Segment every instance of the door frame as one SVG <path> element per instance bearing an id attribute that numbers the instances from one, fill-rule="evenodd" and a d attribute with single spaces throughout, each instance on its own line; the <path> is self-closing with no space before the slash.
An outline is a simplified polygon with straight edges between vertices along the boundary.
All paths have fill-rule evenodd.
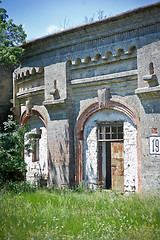
<path id="1" fill-rule="evenodd" d="M 137 129 L 137 151 L 138 179 L 138 192 L 141 193 L 142 191 L 142 179 L 141 158 L 141 139 L 140 122 L 139 117 L 136 111 L 132 107 L 121 101 L 122 102 L 113 101 L 109 101 L 107 107 L 100 107 L 98 102 L 93 103 L 82 112 L 77 119 L 76 125 L 75 128 L 75 182 L 76 184 L 80 184 L 84 178 L 84 128 L 85 124 L 89 117 L 93 115 L 95 113 L 104 109 L 111 109 L 116 110 L 123 113 L 124 114 L 129 117 Z"/>
<path id="2" fill-rule="evenodd" d="M 98 183 L 99 186 L 107 189 L 111 189 L 112 187 L 112 173 L 111 158 L 112 160 L 111 151 L 111 143 L 115 142 L 115 143 L 119 142 L 124 143 L 124 125 L 123 121 L 113 121 L 109 122 L 108 121 L 104 122 L 98 122 L 97 125 L 97 140 L 98 156 L 98 160 L 97 158 L 98 164 L 97 163 L 98 170 L 97 168 L 99 182 Z M 106 155 L 105 159 L 106 163 L 106 186 L 104 187 L 102 176 L 102 143 L 106 142 Z"/>

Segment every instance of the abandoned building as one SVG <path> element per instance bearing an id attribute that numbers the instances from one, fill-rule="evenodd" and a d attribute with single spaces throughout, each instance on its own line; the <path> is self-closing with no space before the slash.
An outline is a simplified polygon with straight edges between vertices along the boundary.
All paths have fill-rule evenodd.
<path id="1" fill-rule="evenodd" d="M 35 144 L 34 151 L 28 155 L 25 151 L 24 157 L 27 164 L 27 180 L 36 183 L 41 181 L 60 186 L 69 186 L 75 183 L 79 184 L 83 181 L 91 187 L 101 186 L 107 189 L 111 188 L 118 191 L 133 192 L 140 192 L 158 188 L 160 181 L 160 1 L 146 6 L 98 21 L 62 31 L 31 41 L 24 45 L 25 51 L 21 66 L 14 71 L 13 108 L 16 121 L 22 124 L 29 123 Z"/>

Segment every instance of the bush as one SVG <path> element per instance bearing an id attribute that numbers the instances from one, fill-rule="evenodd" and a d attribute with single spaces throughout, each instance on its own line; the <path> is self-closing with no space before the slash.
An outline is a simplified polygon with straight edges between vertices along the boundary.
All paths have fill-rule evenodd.
<path id="1" fill-rule="evenodd" d="M 10 181 L 3 185 L 3 188 L 1 189 L 1 193 L 3 193 L 3 194 L 8 192 L 12 192 L 18 194 L 25 192 L 35 192 L 37 188 L 35 188 L 37 187 L 33 185 L 28 182 L 24 181 L 18 182 L 14 182 Z"/>
<path id="2" fill-rule="evenodd" d="M 24 146 L 24 135 L 28 130 L 29 132 L 29 127 L 18 125 L 17 126 L 13 120 L 13 116 L 8 116 L 8 121 L 3 123 L 4 127 L 4 128 L 0 130 L 0 183 L 1 185 L 9 181 L 18 181 L 24 179 L 25 174 L 26 170 L 26 165 L 23 158 L 23 151 L 24 147 L 28 148 L 29 150 L 29 146 Z"/>

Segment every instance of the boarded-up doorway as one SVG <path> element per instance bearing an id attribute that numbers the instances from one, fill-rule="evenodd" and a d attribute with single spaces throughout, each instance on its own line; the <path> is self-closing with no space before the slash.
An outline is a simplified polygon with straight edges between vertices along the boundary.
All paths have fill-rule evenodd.
<path id="1" fill-rule="evenodd" d="M 99 125 L 98 130 L 98 134 L 99 156 L 99 184 L 103 186 L 103 188 L 109 189 L 113 189 L 117 191 L 124 191 L 124 159 L 123 128 L 123 124 L 121 123 L 113 123 L 115 124 L 110 125 L 112 124 Z"/>

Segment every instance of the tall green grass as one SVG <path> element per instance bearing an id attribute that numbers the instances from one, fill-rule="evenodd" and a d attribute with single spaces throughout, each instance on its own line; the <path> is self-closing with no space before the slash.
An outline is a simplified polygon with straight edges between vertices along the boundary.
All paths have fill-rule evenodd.
<path id="1" fill-rule="evenodd" d="M 0 193 L 0 239 L 13 239 L 17 240 L 30 239 L 34 240 L 41 239 L 110 239 L 138 239 L 136 240 L 145 239 L 160 239 L 160 197 L 159 193 L 147 194 L 142 195 L 134 194 L 127 196 L 122 195 L 109 191 L 98 191 L 94 193 L 84 192 L 81 193 L 70 190 L 65 190 L 61 191 L 55 190 L 51 191 L 44 189 L 33 192 L 27 192 L 16 194 L 12 192 Z"/>

